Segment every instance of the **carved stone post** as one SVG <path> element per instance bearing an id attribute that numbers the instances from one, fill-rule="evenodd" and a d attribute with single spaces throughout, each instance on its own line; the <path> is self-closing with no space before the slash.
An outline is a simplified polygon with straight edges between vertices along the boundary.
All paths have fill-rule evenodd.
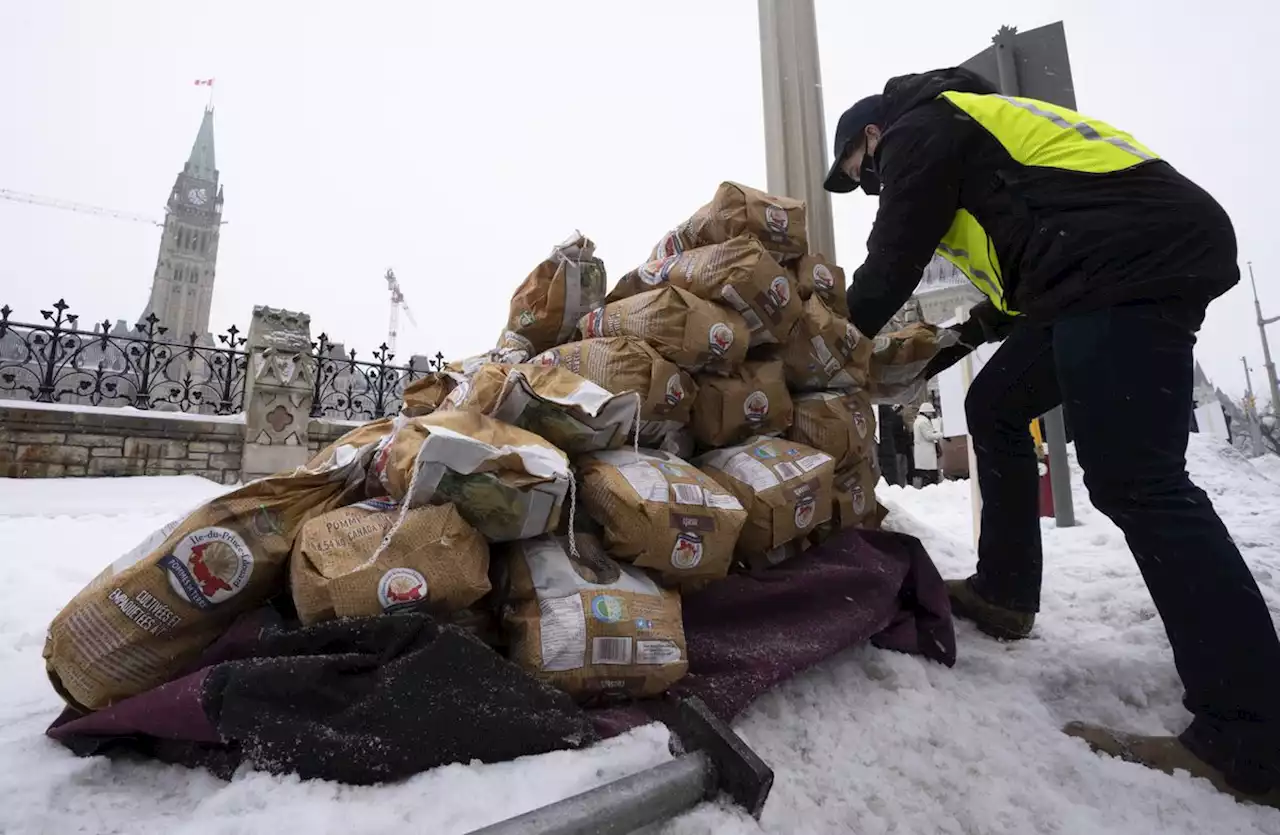
<path id="1" fill-rule="evenodd" d="M 307 314 L 255 305 L 247 339 L 249 358 L 245 388 L 245 411 L 246 431 L 242 463 L 242 480 L 247 481 L 300 466 L 308 460 L 308 430 L 314 385 L 315 364 L 311 357 L 310 319 Z"/>

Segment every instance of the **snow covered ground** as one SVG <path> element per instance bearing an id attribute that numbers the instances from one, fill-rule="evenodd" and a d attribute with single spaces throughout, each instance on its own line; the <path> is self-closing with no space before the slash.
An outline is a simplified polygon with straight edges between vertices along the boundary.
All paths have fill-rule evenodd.
<path id="1" fill-rule="evenodd" d="M 1070 719 L 1095 720 L 1142 732 L 1175 732 L 1188 720 L 1162 628 L 1118 530 L 1088 505 L 1076 474 L 1078 528 L 1057 531 L 1047 522 L 1044 607 L 1033 640 L 1005 646 L 960 623 L 960 660 L 954 669 L 870 648 L 854 649 L 759 700 L 738 723 L 739 731 L 776 770 L 777 781 L 760 825 L 724 804 L 706 804 L 664 829 L 670 835 L 702 833 L 1280 833 L 1280 812 L 1241 806 L 1186 776 L 1171 777 L 1093 755 L 1057 730 Z M 5 578 L 0 596 L 0 833 L 304 833 L 462 832 L 667 760 L 665 730 L 649 727 L 583 752 L 554 754 L 495 765 L 458 765 L 442 768 L 392 787 L 358 788 L 243 772 L 229 783 L 183 768 L 77 759 L 41 735 L 60 707 L 43 674 L 40 652 L 45 627 L 55 611 L 106 563 L 172 516 L 226 489 L 195 477 L 0 482 L 0 542 Z M 1253 466 L 1230 450 L 1193 435 L 1189 469 L 1214 500 L 1253 568 L 1273 613 L 1280 613 L 1280 458 Z M 966 575 L 973 563 L 968 485 L 962 481 L 919 491 L 881 487 L 893 527 L 920 536 L 946 576 Z"/>

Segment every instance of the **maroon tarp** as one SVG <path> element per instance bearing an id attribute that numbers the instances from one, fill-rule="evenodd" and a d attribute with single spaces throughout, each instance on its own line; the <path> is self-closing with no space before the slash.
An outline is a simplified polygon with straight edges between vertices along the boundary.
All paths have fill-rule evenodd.
<path id="1" fill-rule="evenodd" d="M 359 783 L 398 778 L 446 762 L 499 759 L 589 743 L 593 735 L 560 693 L 550 693 L 491 652 L 422 616 L 357 619 L 288 630 L 262 624 L 279 620 L 262 611 L 241 620 L 189 675 L 85 717 L 66 711 L 47 733 L 81 755 L 127 751 L 227 773 L 244 760 L 261 769 Z M 922 546 L 912 537 L 877 531 L 847 531 L 779 566 L 757 574 L 732 576 L 682 600 L 691 671 L 675 691 L 700 697 L 719 717 L 729 722 L 764 691 L 844 649 L 866 643 L 925 656 L 950 666 L 955 661 L 955 641 L 945 587 Z M 607 737 L 650 720 L 635 706 L 589 710 L 591 725 Z M 433 751 L 432 734 L 444 734 Z M 536 728 L 524 736 L 512 729 Z M 406 720 L 419 730 L 407 734 Z"/>

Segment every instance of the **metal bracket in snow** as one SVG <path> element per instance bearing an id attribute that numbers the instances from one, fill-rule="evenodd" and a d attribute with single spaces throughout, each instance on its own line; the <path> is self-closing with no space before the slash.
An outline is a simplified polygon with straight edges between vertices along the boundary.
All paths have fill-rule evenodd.
<path id="1" fill-rule="evenodd" d="M 671 729 L 683 752 L 674 760 L 499 823 L 474 831 L 471 835 L 622 835 L 674 817 L 722 791 L 758 820 L 773 783 L 773 772 L 747 745 L 698 698 L 669 698 L 646 705 L 649 713 Z"/>

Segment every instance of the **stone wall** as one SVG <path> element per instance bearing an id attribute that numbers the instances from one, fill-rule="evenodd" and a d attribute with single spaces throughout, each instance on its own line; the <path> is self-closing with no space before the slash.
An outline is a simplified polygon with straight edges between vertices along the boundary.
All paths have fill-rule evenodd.
<path id="1" fill-rule="evenodd" d="M 0 477 L 23 478 L 78 476 L 174 475 L 185 474 L 199 475 L 227 485 L 240 481 L 244 433 L 243 415 L 223 417 L 16 402 L 0 402 Z"/>
<path id="2" fill-rule="evenodd" d="M 309 455 L 314 455 L 340 437 L 353 429 L 364 424 L 359 421 L 339 421 L 311 419 L 308 428 L 309 441 L 307 446 Z"/>

